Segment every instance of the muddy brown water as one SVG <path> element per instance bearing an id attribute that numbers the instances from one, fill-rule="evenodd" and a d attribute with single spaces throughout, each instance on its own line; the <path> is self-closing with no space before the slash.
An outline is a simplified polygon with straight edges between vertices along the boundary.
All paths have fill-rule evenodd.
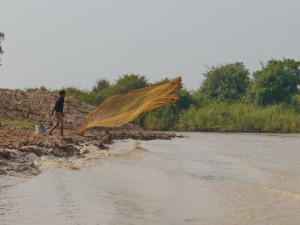
<path id="1" fill-rule="evenodd" d="M 94 166 L 81 167 L 77 170 L 70 170 L 65 167 L 52 169 L 48 161 L 44 159 L 40 164 L 47 164 L 49 168 L 39 176 L 31 178 L 0 177 L 0 225 L 26 225 L 55 224 L 59 225 L 104 224 L 191 224 L 200 225 L 221 224 L 252 225 L 256 224 L 269 225 L 280 225 L 284 224 L 295 225 L 300 224 L 300 135 L 234 134 L 202 133 L 185 133 L 189 138 L 180 138 L 169 141 L 158 140 L 150 141 L 137 141 L 131 140 L 115 142 L 111 147 L 112 157 L 100 157 L 92 162 Z M 64 160 L 60 158 L 55 165 Z M 72 163 L 76 163 L 76 159 L 72 159 Z M 71 162 L 64 162 L 65 165 Z"/>

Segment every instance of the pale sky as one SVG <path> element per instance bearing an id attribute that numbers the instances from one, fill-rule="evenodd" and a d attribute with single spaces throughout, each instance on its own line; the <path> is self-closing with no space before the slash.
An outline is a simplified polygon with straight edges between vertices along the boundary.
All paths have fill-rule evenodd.
<path id="1" fill-rule="evenodd" d="M 184 85 L 189 89 L 196 89 L 200 86 L 203 75 L 210 66 L 238 61 L 242 61 L 252 71 L 260 68 L 260 61 L 265 62 L 272 58 L 280 59 L 284 57 L 299 60 L 300 48 L 300 0 L 136 0 L 0 0 L 0 31 L 6 34 L 6 39 L 2 43 L 5 53 L 1 56 L 0 77 L 0 88 L 21 88 L 45 86 L 52 89 L 57 89 L 67 86 L 74 86 L 85 89 L 91 87 L 98 78 L 106 78 L 111 82 L 123 74 L 133 73 L 147 76 L 150 82 L 157 81 L 165 77 L 174 78 L 182 75 Z"/>

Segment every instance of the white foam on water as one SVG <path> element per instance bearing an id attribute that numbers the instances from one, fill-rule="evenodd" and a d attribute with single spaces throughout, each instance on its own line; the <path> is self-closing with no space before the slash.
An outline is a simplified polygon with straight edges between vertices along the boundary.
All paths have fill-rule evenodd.
<path id="1" fill-rule="evenodd" d="M 116 141 L 108 152 L 102 153 L 87 150 L 86 158 L 82 159 L 78 158 L 60 159 L 42 158 L 40 168 L 45 167 L 45 172 L 36 177 L 18 182 L 2 182 L 0 186 L 0 224 L 32 225 L 49 224 L 61 225 L 86 224 L 92 225 L 101 224 L 203 224 L 208 225 L 221 224 L 236 224 L 240 225 L 267 224 L 279 225 L 286 224 L 296 225 L 300 220 L 299 207 L 300 179 L 300 170 L 299 166 L 300 153 L 299 149 L 300 141 L 299 135 L 271 135 L 196 133 L 187 133 L 191 138 L 176 139 L 169 141 L 160 140 L 146 141 L 127 140 L 123 141 Z M 80 170 L 70 168 L 74 166 Z"/>

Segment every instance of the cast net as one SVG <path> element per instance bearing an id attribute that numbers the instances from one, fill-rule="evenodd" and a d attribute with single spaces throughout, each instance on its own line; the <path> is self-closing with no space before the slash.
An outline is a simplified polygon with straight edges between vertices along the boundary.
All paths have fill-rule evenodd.
<path id="1" fill-rule="evenodd" d="M 178 96 L 171 93 L 181 84 L 181 78 L 179 77 L 173 81 L 150 86 L 141 89 L 137 89 L 129 92 L 125 94 L 112 96 L 107 99 L 99 106 L 94 110 L 90 112 L 87 116 L 85 124 L 77 129 L 75 133 L 80 133 L 84 132 L 87 128 L 98 127 L 118 127 L 124 124 L 132 121 L 136 119 L 140 114 L 144 113 L 161 106 L 170 104 L 174 103 L 178 100 Z"/>

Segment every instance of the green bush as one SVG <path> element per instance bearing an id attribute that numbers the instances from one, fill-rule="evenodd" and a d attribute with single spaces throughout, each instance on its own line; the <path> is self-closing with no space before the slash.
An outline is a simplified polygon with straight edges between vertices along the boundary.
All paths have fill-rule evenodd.
<path id="1" fill-rule="evenodd" d="M 72 96 L 78 100 L 82 102 L 89 103 L 87 104 L 95 105 L 97 101 L 97 92 L 85 91 L 75 87 L 68 87 L 64 89 L 66 90 L 67 95 Z"/>
<path id="2" fill-rule="evenodd" d="M 179 122 L 177 127 L 179 130 L 198 131 L 215 131 L 226 132 L 230 131 L 235 132 L 300 132 L 300 115 L 290 106 L 284 105 L 282 104 L 265 107 L 257 107 L 252 105 L 240 103 L 233 104 L 225 103 L 217 103 L 213 102 L 202 108 L 191 107 L 180 115 Z"/>
<path id="3" fill-rule="evenodd" d="M 172 130 L 176 129 L 179 118 L 180 115 L 183 110 L 187 110 L 190 106 L 196 103 L 196 100 L 190 92 L 185 89 L 181 88 L 176 90 L 174 93 L 175 94 L 179 97 L 179 100 L 174 104 L 169 105 L 160 107 L 147 113 L 144 115 L 140 116 L 135 123 L 136 124 L 142 127 L 147 129 L 158 130 Z"/>

